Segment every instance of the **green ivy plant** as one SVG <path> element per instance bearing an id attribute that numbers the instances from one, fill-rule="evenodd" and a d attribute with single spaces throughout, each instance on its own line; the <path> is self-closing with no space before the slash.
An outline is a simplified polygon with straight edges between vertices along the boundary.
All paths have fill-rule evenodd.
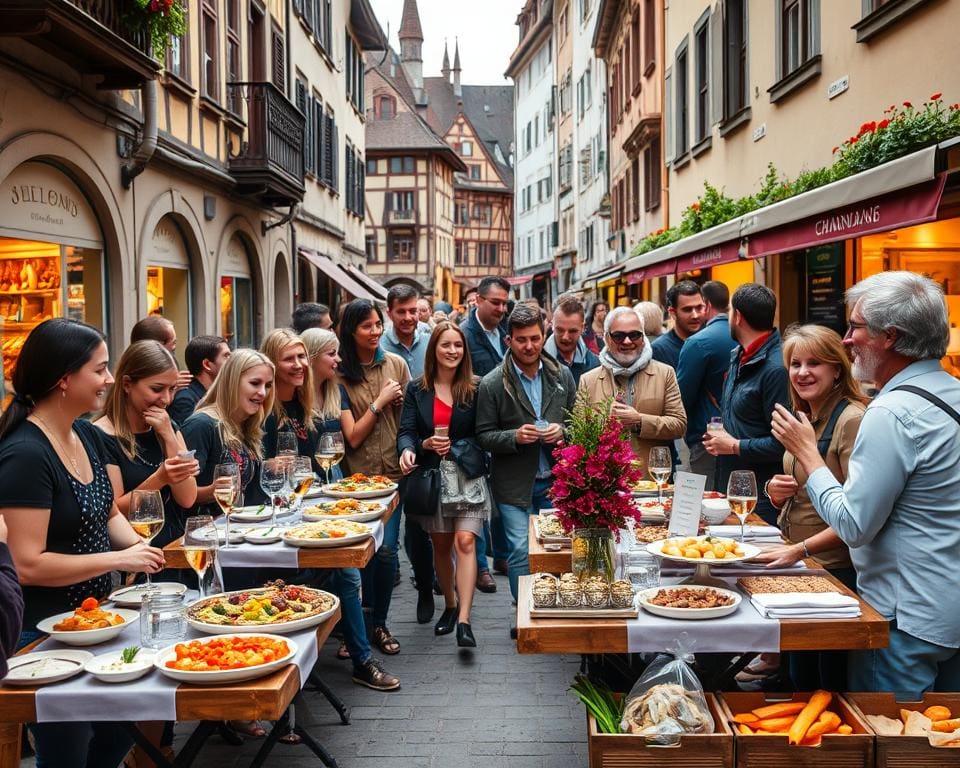
<path id="1" fill-rule="evenodd" d="M 171 38 L 184 35 L 186 28 L 186 18 L 182 0 L 132 0 L 135 7 L 129 14 L 130 23 L 136 29 L 146 29 L 150 37 L 152 56 L 158 60 L 163 60 Z"/>
<path id="2" fill-rule="evenodd" d="M 742 215 L 877 166 L 926 147 L 960 135 L 960 102 L 945 106 L 940 92 L 933 94 L 920 108 L 916 108 L 908 101 L 886 108 L 883 120 L 863 123 L 858 133 L 833 149 L 835 160 L 830 166 L 804 171 L 792 182 L 781 176 L 773 164 L 769 164 L 759 192 L 735 199 L 729 197 L 708 182 L 704 182 L 704 193 L 683 212 L 678 226 L 656 230 L 642 240 L 631 251 L 632 256 L 640 255 L 718 225 Z"/>

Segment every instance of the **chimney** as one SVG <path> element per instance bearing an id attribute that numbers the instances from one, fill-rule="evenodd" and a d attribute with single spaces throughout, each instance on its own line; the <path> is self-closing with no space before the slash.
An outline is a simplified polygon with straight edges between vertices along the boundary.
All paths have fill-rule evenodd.
<path id="1" fill-rule="evenodd" d="M 459 52 L 458 37 L 455 43 L 455 52 L 453 70 L 453 78 L 454 93 L 458 98 L 462 98 L 461 73 L 461 68 Z"/>

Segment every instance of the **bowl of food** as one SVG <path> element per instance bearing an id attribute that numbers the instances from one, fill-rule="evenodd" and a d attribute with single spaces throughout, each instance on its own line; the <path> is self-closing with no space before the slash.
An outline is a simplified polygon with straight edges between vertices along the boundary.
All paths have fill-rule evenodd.
<path id="1" fill-rule="evenodd" d="M 67 645 L 80 646 L 94 645 L 111 639 L 117 636 L 132 622 L 139 620 L 139 613 L 133 610 L 117 608 L 112 611 L 103 610 L 96 599 L 91 597 L 84 600 L 80 607 L 71 612 L 59 614 L 40 621 L 37 625 L 38 630 Z"/>
<path id="2" fill-rule="evenodd" d="M 213 685 L 249 680 L 264 676 L 292 662 L 297 650 L 297 645 L 291 638 L 270 634 L 217 635 L 175 644 L 159 651 L 155 656 L 154 665 L 164 675 L 178 681 L 196 684 Z"/>
<path id="3" fill-rule="evenodd" d="M 704 519 L 708 525 L 718 525 L 723 523 L 731 513 L 729 505 L 726 499 L 704 498 L 701 503 L 701 511 Z"/>
<path id="4" fill-rule="evenodd" d="M 111 683 L 122 683 L 132 681 L 144 676 L 154 668 L 154 652 L 134 646 L 130 646 L 120 651 L 115 651 L 96 656 L 88 661 L 85 665 L 85 670 L 102 682 Z"/>
<path id="5" fill-rule="evenodd" d="M 653 588 L 642 591 L 638 597 L 638 602 L 642 608 L 652 614 L 668 618 L 687 620 L 700 620 L 723 617 L 736 611 L 742 599 L 739 593 L 729 590 L 698 585 L 682 585 L 673 587 Z"/>

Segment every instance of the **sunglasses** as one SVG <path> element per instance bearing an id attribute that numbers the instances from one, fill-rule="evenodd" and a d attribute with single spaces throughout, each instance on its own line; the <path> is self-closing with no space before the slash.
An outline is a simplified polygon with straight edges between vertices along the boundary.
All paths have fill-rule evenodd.
<path id="1" fill-rule="evenodd" d="M 632 342 L 636 342 L 644 337 L 642 331 L 632 331 L 628 332 L 618 331 L 614 331 L 609 334 L 614 341 L 621 344 L 625 339 L 629 339 Z"/>

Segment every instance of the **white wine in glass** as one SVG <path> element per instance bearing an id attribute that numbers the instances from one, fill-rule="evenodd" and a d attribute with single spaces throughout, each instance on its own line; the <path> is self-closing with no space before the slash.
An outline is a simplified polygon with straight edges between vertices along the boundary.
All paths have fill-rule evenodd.
<path id="1" fill-rule="evenodd" d="M 326 483 L 330 484 L 330 477 L 329 470 L 341 462 L 345 453 L 343 436 L 340 431 L 326 432 L 321 434 L 318 443 L 315 458 L 319 466 L 324 470 Z"/>
<path id="2" fill-rule="evenodd" d="M 160 491 L 156 490 L 134 490 L 131 496 L 128 518 L 130 524 L 134 531 L 146 545 L 149 545 L 153 538 L 160 532 L 164 525 L 164 507 Z M 146 572 L 146 583 L 151 584 L 150 572 Z"/>
<path id="3" fill-rule="evenodd" d="M 217 549 L 217 535 L 212 516 L 206 515 L 188 517 L 185 522 L 184 547 L 185 556 L 190 566 L 198 576 L 198 583 L 201 598 L 206 597 L 205 576 L 208 569 L 212 567 L 215 561 Z"/>
<path id="4" fill-rule="evenodd" d="M 659 446 L 650 449 L 647 464 L 647 468 L 650 475 L 657 485 L 658 491 L 658 500 L 661 511 L 664 511 L 663 489 L 669 479 L 672 472 L 672 459 L 669 448 Z"/>
<path id="5" fill-rule="evenodd" d="M 740 521 L 741 531 L 741 542 L 745 541 L 745 522 L 747 517 L 756 507 L 758 499 L 756 478 L 754 472 L 749 470 L 736 470 L 731 473 L 728 481 L 727 494 L 727 501 L 730 508 Z"/>
<path id="6" fill-rule="evenodd" d="M 213 498 L 223 512 L 226 521 L 225 540 L 225 547 L 229 547 L 229 534 L 230 514 L 240 491 L 240 476 L 239 467 L 236 463 L 216 464 L 213 480 Z"/>

